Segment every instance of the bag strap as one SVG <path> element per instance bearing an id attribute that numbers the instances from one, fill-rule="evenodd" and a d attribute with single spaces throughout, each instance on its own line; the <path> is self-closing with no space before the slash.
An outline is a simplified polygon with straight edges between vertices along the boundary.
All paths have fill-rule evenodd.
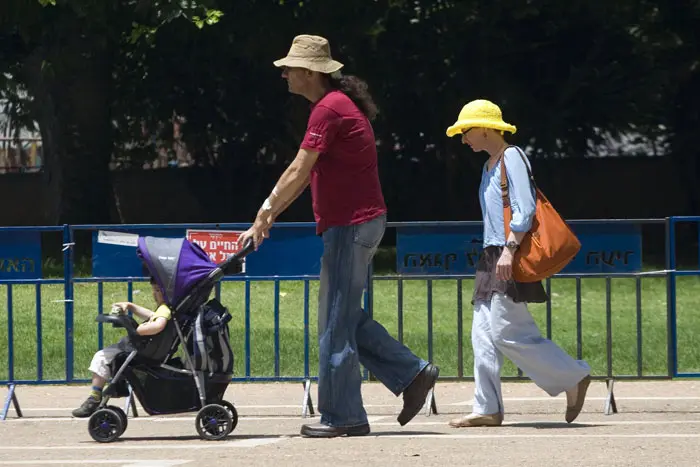
<path id="1" fill-rule="evenodd" d="M 527 161 L 522 150 L 518 147 L 510 144 L 503 152 L 499 160 L 501 167 L 501 187 L 504 209 L 510 206 L 507 174 L 505 164 L 505 152 L 507 149 L 512 147 L 516 149 L 524 163 L 531 183 L 535 190 L 535 191 L 539 191 Z"/>
<path id="2" fill-rule="evenodd" d="M 534 187 L 536 191 L 538 188 L 535 181 L 534 177 L 532 174 L 528 161 L 525 157 L 524 153 L 519 147 L 515 146 L 508 146 L 510 147 L 514 147 L 519 153 L 519 154 L 525 165 L 528 175 L 533 187 Z"/>
<path id="3" fill-rule="evenodd" d="M 509 197 L 508 184 L 504 156 L 505 151 L 501 156 L 499 161 L 501 170 L 501 182 L 502 200 L 504 209 L 506 209 L 510 206 Z"/>

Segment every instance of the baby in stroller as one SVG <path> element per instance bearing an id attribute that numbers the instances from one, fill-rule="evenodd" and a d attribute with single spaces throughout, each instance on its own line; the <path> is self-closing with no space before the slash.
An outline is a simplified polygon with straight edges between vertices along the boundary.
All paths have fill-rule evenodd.
<path id="1" fill-rule="evenodd" d="M 235 407 L 223 397 L 233 374 L 233 353 L 229 344 L 229 312 L 216 298 L 209 299 L 214 286 L 225 274 L 240 273 L 242 258 L 253 250 L 252 242 L 217 266 L 198 245 L 183 238 L 139 237 L 136 251 L 150 275 L 157 306 L 155 312 L 132 304 L 122 305 L 147 321 L 140 325 L 128 315 L 98 315 L 97 321 L 125 329 L 128 335 L 106 352 L 96 354 L 90 367 L 93 372 L 93 392 L 88 399 L 76 412 L 89 411 L 88 432 L 98 442 L 114 442 L 127 428 L 127 415 L 119 406 L 107 405 L 111 397 L 127 397 L 132 391 L 148 414 L 170 414 L 197 411 L 195 428 L 202 439 L 223 439 L 235 428 L 238 419 Z M 182 342 L 183 359 L 174 355 Z M 102 391 L 103 386 L 106 380 L 108 386 Z"/>
<path id="2" fill-rule="evenodd" d="M 124 352 L 124 340 L 95 352 L 89 368 L 92 373 L 92 385 L 90 394 L 80 407 L 73 410 L 72 415 L 78 418 L 90 417 L 98 407 L 102 399 L 102 392 L 105 384 L 111 377 L 111 367 L 114 360 L 118 355 Z M 165 304 L 162 291 L 156 283 L 155 278 L 151 275 L 150 282 L 156 306 L 156 312 L 130 302 L 115 303 L 112 308 L 118 310 L 120 314 L 132 313 L 145 321 L 136 328 L 135 332 L 140 336 L 150 336 L 155 335 L 163 331 L 172 314 L 170 308 Z"/>

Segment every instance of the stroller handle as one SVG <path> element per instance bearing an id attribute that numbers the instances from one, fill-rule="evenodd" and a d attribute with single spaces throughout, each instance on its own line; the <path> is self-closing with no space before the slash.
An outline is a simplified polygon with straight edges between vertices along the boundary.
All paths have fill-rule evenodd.
<path id="1" fill-rule="evenodd" d="M 120 315 L 118 316 L 99 314 L 94 321 L 104 323 L 110 323 L 113 327 L 118 328 L 120 327 L 126 329 L 128 335 L 133 338 L 139 338 L 141 337 L 136 331 L 138 324 L 133 318 L 127 315 Z"/>
<path id="2" fill-rule="evenodd" d="M 222 270 L 225 274 L 231 272 L 236 272 L 236 269 L 239 265 L 240 261 L 244 258 L 249 254 L 255 250 L 254 242 L 250 239 L 248 239 L 243 248 L 228 258 L 220 264 L 219 269 Z"/>

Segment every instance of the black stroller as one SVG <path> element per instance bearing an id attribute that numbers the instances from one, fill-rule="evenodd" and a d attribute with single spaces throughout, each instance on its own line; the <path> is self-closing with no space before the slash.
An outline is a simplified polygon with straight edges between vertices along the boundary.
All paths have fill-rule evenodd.
<path id="1" fill-rule="evenodd" d="M 112 442 L 123 434 L 127 427 L 127 415 L 121 408 L 108 404 L 111 397 L 125 397 L 129 395 L 128 384 L 148 415 L 171 414 L 197 411 L 196 429 L 201 438 L 209 440 L 224 439 L 237 425 L 238 417 L 235 406 L 222 398 L 233 375 L 233 353 L 229 344 L 229 312 L 217 299 L 208 299 L 214 286 L 226 274 L 241 272 L 241 259 L 253 250 L 252 242 L 220 265 L 215 264 L 201 247 L 182 238 L 138 237 L 137 254 L 163 294 L 165 302 L 172 309 L 172 317 L 162 332 L 153 336 L 141 336 L 136 333 L 137 322 L 129 316 L 98 315 L 97 321 L 126 329 L 128 335 L 118 343 L 123 352 L 112 363 L 112 377 L 104 393 L 99 408 L 89 417 L 88 430 L 92 438 L 99 442 Z M 182 342 L 185 362 L 174 355 Z"/>

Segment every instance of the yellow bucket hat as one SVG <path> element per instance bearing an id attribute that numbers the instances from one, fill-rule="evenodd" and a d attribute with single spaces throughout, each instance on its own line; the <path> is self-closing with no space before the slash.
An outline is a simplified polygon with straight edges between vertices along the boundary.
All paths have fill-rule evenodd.
<path id="1" fill-rule="evenodd" d="M 495 104 L 490 101 L 482 99 L 478 99 L 467 103 L 462 109 L 456 122 L 446 130 L 448 138 L 462 133 L 466 130 L 476 127 L 483 128 L 487 128 L 514 133 L 516 132 L 516 127 L 503 121 L 501 109 Z"/>
<path id="2" fill-rule="evenodd" d="M 329 42 L 325 37 L 303 34 L 295 37 L 288 53 L 286 57 L 273 62 L 276 67 L 299 67 L 326 74 L 334 73 L 340 70 L 345 65 L 332 59 Z"/>

